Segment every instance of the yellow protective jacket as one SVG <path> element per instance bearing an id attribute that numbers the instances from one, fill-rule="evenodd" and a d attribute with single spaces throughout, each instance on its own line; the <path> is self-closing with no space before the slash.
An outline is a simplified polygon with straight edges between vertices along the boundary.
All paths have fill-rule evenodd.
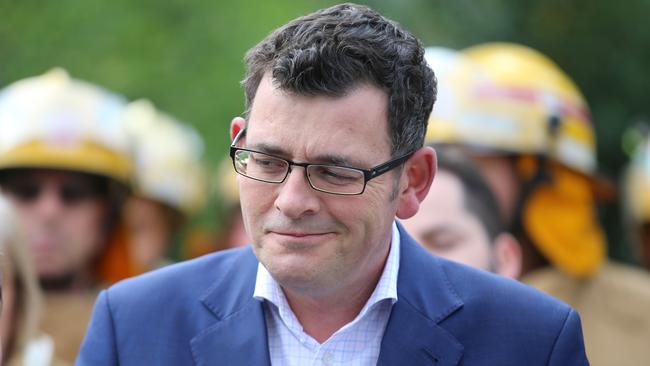
<path id="1" fill-rule="evenodd" d="M 554 268 L 546 268 L 532 272 L 524 277 L 522 281 L 566 302 L 579 312 L 582 322 L 586 352 L 592 366 L 628 366 L 650 365 L 650 273 L 628 265 L 606 262 L 594 276 L 581 280 L 570 277 Z"/>

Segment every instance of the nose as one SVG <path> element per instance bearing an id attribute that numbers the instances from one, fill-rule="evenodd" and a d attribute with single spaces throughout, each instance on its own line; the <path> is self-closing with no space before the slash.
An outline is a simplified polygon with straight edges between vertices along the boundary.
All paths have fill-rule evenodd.
<path id="1" fill-rule="evenodd" d="M 306 176 L 304 168 L 294 167 L 290 171 L 284 182 L 280 185 L 278 194 L 275 201 L 275 207 L 286 216 L 292 219 L 298 219 L 303 216 L 316 214 L 320 208 L 320 199 L 317 192 L 311 188 Z"/>
<path id="2" fill-rule="evenodd" d="M 52 220 L 61 215 L 62 211 L 65 207 L 65 204 L 59 194 L 59 187 L 51 184 L 43 184 L 42 191 L 34 203 L 34 209 L 43 220 Z"/>

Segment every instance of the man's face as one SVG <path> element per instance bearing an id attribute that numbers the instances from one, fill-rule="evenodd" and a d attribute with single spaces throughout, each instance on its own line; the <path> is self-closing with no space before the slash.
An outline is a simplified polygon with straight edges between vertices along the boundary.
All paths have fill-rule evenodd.
<path id="1" fill-rule="evenodd" d="M 303 167 L 295 167 L 282 184 L 263 183 L 238 175 L 244 225 L 254 244 L 254 250 L 259 260 L 283 287 L 315 296 L 324 295 L 351 288 L 380 273 L 386 258 L 391 238 L 391 227 L 397 208 L 396 200 L 391 200 L 397 170 L 380 176 L 368 182 L 364 193 L 356 196 L 341 196 L 316 191 L 309 186 Z M 274 89 L 268 74 L 260 83 L 251 111 L 243 147 L 269 153 L 298 162 L 338 164 L 367 169 L 391 159 L 390 143 L 387 131 L 387 95 L 378 88 L 367 86 L 358 87 L 342 98 L 297 96 Z"/>
<path id="2" fill-rule="evenodd" d="M 83 271 L 87 271 L 107 240 L 106 224 L 108 217 L 108 203 L 106 198 L 100 191 L 99 178 L 77 173 L 53 170 L 35 169 L 9 172 L 4 178 L 2 187 L 16 207 L 39 277 L 44 280 L 60 280 L 66 278 L 74 278 Z"/>
<path id="3" fill-rule="evenodd" d="M 464 191 L 461 181 L 453 174 L 445 170 L 439 170 L 427 196 L 421 204 L 420 209 L 415 216 L 402 222 L 408 232 L 412 234 L 417 241 L 433 254 L 478 268 L 486 270 L 492 270 L 492 248 L 488 233 L 477 217 L 466 208 Z"/>

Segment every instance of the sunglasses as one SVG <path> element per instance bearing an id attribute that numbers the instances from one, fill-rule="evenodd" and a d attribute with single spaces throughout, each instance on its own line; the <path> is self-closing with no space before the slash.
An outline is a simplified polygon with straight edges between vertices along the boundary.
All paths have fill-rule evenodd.
<path id="1" fill-rule="evenodd" d="M 68 181 L 46 183 L 27 177 L 24 179 L 16 178 L 12 179 L 8 179 L 2 182 L 2 188 L 9 196 L 22 203 L 36 203 L 47 189 L 55 189 L 59 199 L 65 206 L 72 206 L 85 201 L 98 197 L 107 192 L 107 186 L 99 179 L 72 179 Z"/>

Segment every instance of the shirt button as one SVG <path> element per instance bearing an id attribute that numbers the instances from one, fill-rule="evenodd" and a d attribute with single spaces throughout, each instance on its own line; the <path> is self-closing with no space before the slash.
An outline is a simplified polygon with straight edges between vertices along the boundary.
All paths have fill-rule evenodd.
<path id="1" fill-rule="evenodd" d="M 323 355 L 322 360 L 323 364 L 327 365 L 331 365 L 334 357 L 331 351 L 326 351 Z"/>

